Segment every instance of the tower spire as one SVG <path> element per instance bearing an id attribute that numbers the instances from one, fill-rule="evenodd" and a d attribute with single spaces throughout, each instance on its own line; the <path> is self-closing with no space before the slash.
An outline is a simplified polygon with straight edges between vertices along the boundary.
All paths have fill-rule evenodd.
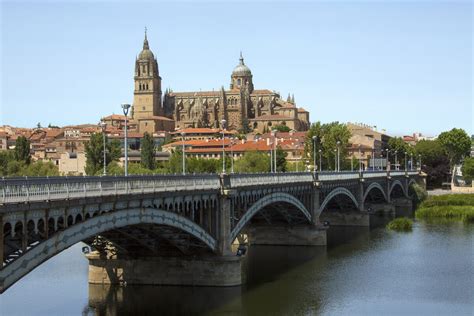
<path id="1" fill-rule="evenodd" d="M 147 28 L 145 25 L 145 36 L 143 46 L 144 51 L 145 49 L 149 49 L 149 44 L 147 38 Z"/>
<path id="2" fill-rule="evenodd" d="M 242 51 L 240 51 L 240 56 L 239 61 L 240 59 L 240 65 L 244 65 L 244 59 L 242 55 Z"/>

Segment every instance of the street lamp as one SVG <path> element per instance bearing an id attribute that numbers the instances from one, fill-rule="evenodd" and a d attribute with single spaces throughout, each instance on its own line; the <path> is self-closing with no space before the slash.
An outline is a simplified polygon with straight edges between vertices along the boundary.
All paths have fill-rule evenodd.
<path id="1" fill-rule="evenodd" d="M 231 149 L 231 172 L 233 175 L 234 171 L 234 158 L 233 149 L 234 141 L 234 137 L 232 137 L 230 138 L 231 142 L 230 141 Z"/>
<path id="2" fill-rule="evenodd" d="M 407 154 L 409 153 L 406 152 L 404 153 L 405 157 L 404 166 L 406 172 L 407 169 Z"/>
<path id="3" fill-rule="evenodd" d="M 334 170 L 337 171 L 337 149 L 334 149 L 335 159 L 335 165 Z"/>
<path id="4" fill-rule="evenodd" d="M 186 161 L 185 152 L 185 132 L 181 132 L 182 140 L 182 174 L 184 175 L 186 174 L 185 159 Z"/>
<path id="5" fill-rule="evenodd" d="M 273 148 L 274 152 L 273 156 L 274 162 L 274 171 L 276 174 L 277 170 L 277 153 L 276 155 L 277 149 L 277 139 L 276 134 L 277 136 L 277 130 L 275 129 L 272 130 L 273 140 L 274 138 L 273 144 Z"/>
<path id="6" fill-rule="evenodd" d="M 389 149 L 387 149 L 389 148 L 385 149 L 386 153 L 386 169 L 388 172 L 389 160 Z"/>
<path id="7" fill-rule="evenodd" d="M 100 125 L 102 131 L 103 137 L 103 175 L 105 176 L 107 175 L 106 166 L 107 166 L 106 159 L 106 139 L 105 135 L 106 127 L 107 124 L 103 121 L 102 122 L 98 124 Z"/>
<path id="8" fill-rule="evenodd" d="M 123 112 L 125 116 L 125 136 L 124 140 L 125 154 L 125 165 L 124 163 L 125 169 L 125 176 L 128 176 L 128 145 L 127 122 L 127 117 L 130 107 L 131 107 L 130 104 L 122 104 L 121 106 L 123 110 Z"/>
<path id="9" fill-rule="evenodd" d="M 395 150 L 395 169 L 398 170 L 399 170 L 398 161 L 397 156 L 398 152 L 399 151 Z"/>
<path id="10" fill-rule="evenodd" d="M 318 150 L 319 154 L 319 172 L 323 171 L 322 170 L 322 150 L 320 149 Z"/>
<path id="11" fill-rule="evenodd" d="M 314 172 L 316 172 L 316 144 L 317 136 L 312 136 L 313 146 L 313 160 Z"/>
<path id="12" fill-rule="evenodd" d="M 360 143 L 358 147 L 359 163 L 359 172 L 363 171 L 362 170 L 361 161 L 362 156 L 361 155 L 361 145 Z"/>
<path id="13" fill-rule="evenodd" d="M 337 141 L 336 145 L 337 143 L 337 170 L 339 173 L 340 169 L 340 143 L 342 142 L 338 141 Z"/>
<path id="14" fill-rule="evenodd" d="M 419 160 L 420 170 L 421 173 L 422 167 L 421 154 L 417 155 L 419 156 Z"/>
<path id="15" fill-rule="evenodd" d="M 412 172 L 413 168 L 413 153 L 410 153 L 410 169 Z"/>
<path id="16" fill-rule="evenodd" d="M 222 154 L 223 162 L 222 169 L 222 173 L 225 173 L 225 150 L 224 145 L 225 147 L 225 128 L 226 120 L 224 119 L 223 118 L 221 122 L 222 124 Z"/>
<path id="17" fill-rule="evenodd" d="M 273 173 L 273 148 L 272 150 L 273 142 L 271 141 L 269 142 L 270 154 L 270 168 L 271 166 L 270 170 L 271 168 L 270 172 Z"/>

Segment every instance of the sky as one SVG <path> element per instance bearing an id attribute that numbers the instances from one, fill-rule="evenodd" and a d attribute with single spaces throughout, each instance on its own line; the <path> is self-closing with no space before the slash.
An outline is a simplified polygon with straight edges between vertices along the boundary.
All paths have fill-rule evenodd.
<path id="1" fill-rule="evenodd" d="M 102 116 L 121 113 L 120 104 L 133 102 L 134 61 L 143 46 L 144 30 L 147 26 L 150 47 L 158 61 L 163 89 L 171 88 L 175 91 L 195 91 L 228 88 L 232 69 L 237 65 L 240 50 L 252 72 L 255 89 L 276 90 L 285 99 L 289 92 L 294 94 L 297 105 L 309 109 L 311 122 L 359 122 L 384 129 L 391 135 L 405 135 L 417 132 L 433 136 L 455 127 L 464 129 L 473 135 L 473 5 L 471 1 L 327 1 L 323 2 L 219 1 L 206 2 L 56 1 L 2 1 L 0 5 L 1 15 L 0 124 L 34 128 L 37 123 L 59 125 L 97 123 Z"/>

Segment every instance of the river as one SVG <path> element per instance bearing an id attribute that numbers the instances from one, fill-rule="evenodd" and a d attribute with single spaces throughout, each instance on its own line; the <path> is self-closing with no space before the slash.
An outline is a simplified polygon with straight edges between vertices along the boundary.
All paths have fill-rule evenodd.
<path id="1" fill-rule="evenodd" d="M 328 247 L 289 247 L 255 246 L 250 248 L 248 254 L 248 284 L 242 287 L 222 288 L 154 286 L 134 286 L 118 287 L 88 286 L 87 262 L 81 251 L 81 245 L 74 246 L 40 266 L 0 296 L 0 315 L 153 315 L 198 314 L 223 315 L 441 315 L 474 315 L 474 226 L 460 223 L 431 224 L 416 221 L 411 233 L 390 232 L 383 228 L 343 228 L 331 227 L 328 232 Z"/>

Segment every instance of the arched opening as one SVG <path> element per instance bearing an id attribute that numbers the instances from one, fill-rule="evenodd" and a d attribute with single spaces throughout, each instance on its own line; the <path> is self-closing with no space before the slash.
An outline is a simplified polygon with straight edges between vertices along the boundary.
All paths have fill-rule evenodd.
<path id="1" fill-rule="evenodd" d="M 59 230 L 63 230 L 64 228 L 64 218 L 61 216 L 60 216 L 57 221 L 57 229 Z"/>
<path id="2" fill-rule="evenodd" d="M 29 245 L 38 240 L 38 237 L 36 232 L 35 231 L 35 223 L 33 220 L 29 220 L 27 224 L 27 244 Z"/>
<path id="3" fill-rule="evenodd" d="M 76 216 L 75 223 L 78 223 L 82 221 L 82 215 L 81 214 L 77 214 Z"/>
<path id="4" fill-rule="evenodd" d="M 73 215 L 69 215 L 67 218 L 67 226 L 70 226 L 74 224 L 74 219 Z"/>
<path id="5" fill-rule="evenodd" d="M 54 218 L 49 218 L 48 221 L 48 236 L 52 236 L 55 232 L 56 231 L 55 226 L 55 222 Z"/>
<path id="6" fill-rule="evenodd" d="M 44 240 L 46 236 L 45 235 L 46 228 L 45 226 L 45 222 L 42 218 L 40 219 L 39 219 L 37 223 L 37 227 L 38 233 L 40 237 L 40 239 Z"/>
<path id="7" fill-rule="evenodd" d="M 393 184 L 390 194 L 390 198 L 393 199 L 401 198 L 405 197 L 404 191 L 402 186 L 401 183 L 397 182 Z"/>

